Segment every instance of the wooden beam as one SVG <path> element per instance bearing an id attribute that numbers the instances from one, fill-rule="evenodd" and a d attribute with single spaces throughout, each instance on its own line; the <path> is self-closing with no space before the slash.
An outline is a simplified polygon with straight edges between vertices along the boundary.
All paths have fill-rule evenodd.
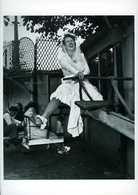
<path id="1" fill-rule="evenodd" d="M 100 121 L 108 126 L 109 126 L 116 131 L 120 133 L 133 140 L 135 139 L 134 130 L 134 121 L 131 120 L 126 117 L 123 116 L 117 113 L 113 112 L 111 112 L 108 114 L 104 111 L 102 111 L 102 113 L 104 117 L 102 118 L 103 117 L 98 118 L 98 119 L 94 117 L 93 113 L 89 111 L 86 111 L 86 114 L 96 120 Z"/>
<path id="2" fill-rule="evenodd" d="M 41 139 L 35 139 L 29 140 L 29 144 L 28 142 L 29 146 L 36 145 L 52 144 L 59 143 L 63 143 L 64 142 L 64 138 L 57 138 L 49 139 L 51 138 L 48 139 L 45 138 Z"/>

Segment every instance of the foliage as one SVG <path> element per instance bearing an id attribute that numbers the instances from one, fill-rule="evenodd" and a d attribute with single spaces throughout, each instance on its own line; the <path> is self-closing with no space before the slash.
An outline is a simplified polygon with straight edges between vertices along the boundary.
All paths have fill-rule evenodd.
<path id="1" fill-rule="evenodd" d="M 10 20 L 9 16 L 4 16 L 4 23 L 6 27 L 8 25 Z"/>
<path id="2" fill-rule="evenodd" d="M 66 15 L 68 16 L 22 16 L 23 24 L 26 28 L 28 30 L 35 33 L 40 33 L 45 37 L 57 39 L 59 38 L 59 30 L 61 29 L 64 31 L 68 31 L 73 33 L 77 36 L 81 36 L 81 38 L 85 39 L 96 32 L 103 31 L 111 28 L 114 26 L 118 26 L 123 30 L 128 23 L 134 20 L 134 16 L 99 16 L 79 16 L 73 15 L 75 16 Z M 4 16 L 4 24 L 7 25 L 10 21 L 10 17 L 8 16 Z"/>
<path id="3" fill-rule="evenodd" d="M 77 35 L 75 36 L 80 36 L 85 39 L 88 36 L 99 30 L 104 27 L 101 21 L 104 19 L 100 16 L 22 16 L 23 20 L 23 25 L 27 27 L 25 28 L 32 31 L 30 32 L 41 33 L 44 35 L 42 36 L 47 36 L 51 38 L 51 37 L 56 39 L 60 37 L 59 36 L 57 33 L 59 29 L 63 29 L 63 31 L 68 30 L 68 31 L 73 33 Z M 71 27 L 71 28 L 68 27 L 72 26 Z"/>

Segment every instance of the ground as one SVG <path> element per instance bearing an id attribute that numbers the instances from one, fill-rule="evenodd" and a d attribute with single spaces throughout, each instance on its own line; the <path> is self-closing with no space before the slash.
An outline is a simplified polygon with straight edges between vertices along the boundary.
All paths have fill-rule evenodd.
<path id="1" fill-rule="evenodd" d="M 68 154 L 62 155 L 57 154 L 55 144 L 47 151 L 46 146 L 33 146 L 29 152 L 25 151 L 21 146 L 17 146 L 11 145 L 8 147 L 4 147 L 4 179 L 12 180 L 39 179 L 45 179 L 43 180 L 52 179 L 120 179 L 124 177 L 119 171 L 116 167 L 112 167 L 104 158 L 98 155 L 98 151 L 96 151 L 87 148 L 89 147 L 83 143 L 82 145 L 82 140 L 78 140 L 72 141 L 66 143 L 71 146 L 71 150 Z"/>

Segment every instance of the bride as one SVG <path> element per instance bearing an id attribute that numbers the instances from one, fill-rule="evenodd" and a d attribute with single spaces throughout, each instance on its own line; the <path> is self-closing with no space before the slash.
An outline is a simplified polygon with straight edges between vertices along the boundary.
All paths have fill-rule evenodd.
<path id="1" fill-rule="evenodd" d="M 45 128 L 48 118 L 59 105 L 61 102 L 68 105 L 70 107 L 70 111 L 67 129 L 67 132 L 73 136 L 71 137 L 76 137 L 80 135 L 83 131 L 83 124 L 80 112 L 80 108 L 76 105 L 75 106 L 75 101 L 79 101 L 80 100 L 79 89 L 79 83 L 76 81 L 70 79 L 68 80 L 63 80 L 62 78 L 62 83 L 58 87 L 55 92 L 51 94 L 50 101 L 44 112 L 42 116 L 40 116 L 41 120 L 43 121 L 43 125 L 41 125 L 41 128 Z M 58 61 L 62 69 L 63 74 L 65 79 L 66 78 L 74 76 L 78 76 L 78 78 L 82 80 L 84 85 L 86 89 L 89 93 L 92 99 L 95 100 L 102 101 L 103 99 L 102 95 L 99 93 L 95 86 L 94 86 L 87 80 L 83 80 L 84 75 L 89 74 L 90 72 L 89 68 L 83 53 L 81 52 L 80 48 L 76 48 L 76 39 L 74 35 L 70 33 L 66 33 L 64 36 L 62 43 L 62 46 L 59 52 L 58 59 Z M 83 100 L 89 100 L 88 96 L 83 92 L 82 91 Z"/>

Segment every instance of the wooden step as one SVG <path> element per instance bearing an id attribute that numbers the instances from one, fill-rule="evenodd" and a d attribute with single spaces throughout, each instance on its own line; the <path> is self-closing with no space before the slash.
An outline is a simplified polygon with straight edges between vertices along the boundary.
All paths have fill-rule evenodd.
<path id="1" fill-rule="evenodd" d="M 63 143 L 64 142 L 64 138 L 56 138 L 50 139 L 52 138 L 46 139 L 47 138 L 44 138 L 40 139 L 35 139 L 29 140 L 29 144 L 28 142 L 29 146 L 36 145 L 52 144 L 59 143 Z"/>
<path id="2" fill-rule="evenodd" d="M 104 107 L 108 107 L 112 105 L 111 102 L 107 101 L 76 101 L 75 104 L 81 108 L 83 110 L 89 110 L 90 111 L 99 109 Z"/>
<path id="3" fill-rule="evenodd" d="M 63 143 L 64 141 L 64 137 L 58 137 L 54 132 L 50 132 L 49 137 L 50 138 L 44 138 L 46 137 L 40 138 L 30 139 L 28 144 L 31 146 L 32 145 L 39 145 L 48 144 Z"/>

